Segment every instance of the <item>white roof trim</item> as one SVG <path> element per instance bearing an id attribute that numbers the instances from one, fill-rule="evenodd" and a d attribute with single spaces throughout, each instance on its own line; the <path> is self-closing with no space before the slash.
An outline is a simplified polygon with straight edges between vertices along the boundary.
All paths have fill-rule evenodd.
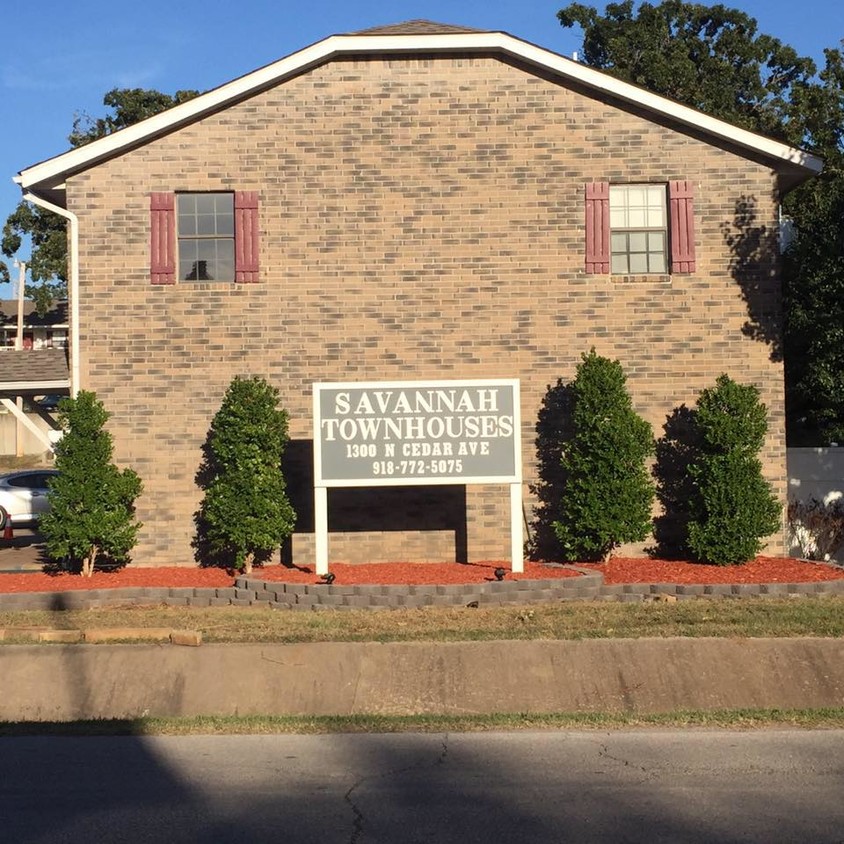
<path id="1" fill-rule="evenodd" d="M 23 170 L 14 180 L 24 189 L 40 186 L 57 187 L 66 175 L 83 169 L 210 112 L 215 111 L 255 90 L 270 86 L 338 55 L 358 53 L 393 53 L 485 51 L 500 52 L 667 117 L 738 146 L 814 173 L 821 172 L 824 163 L 819 157 L 714 118 L 502 32 L 475 32 L 427 35 L 335 35 L 137 124 Z"/>
<path id="2" fill-rule="evenodd" d="M 58 379 L 39 381 L 35 380 L 0 382 L 0 393 L 10 392 L 17 394 L 24 393 L 47 394 L 55 390 L 69 389 L 70 384 L 69 379 Z"/>

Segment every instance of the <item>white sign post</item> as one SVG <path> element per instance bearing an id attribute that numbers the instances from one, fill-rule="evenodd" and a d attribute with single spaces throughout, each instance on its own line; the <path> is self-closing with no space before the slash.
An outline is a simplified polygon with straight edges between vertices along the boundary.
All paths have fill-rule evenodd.
<path id="1" fill-rule="evenodd" d="M 313 384 L 315 543 L 317 575 L 328 574 L 328 531 L 327 488 L 332 487 L 467 484 L 508 484 L 510 488 L 511 531 L 511 563 L 513 572 L 523 572 L 521 429 L 519 383 L 516 379 L 458 381 L 330 383 Z"/>

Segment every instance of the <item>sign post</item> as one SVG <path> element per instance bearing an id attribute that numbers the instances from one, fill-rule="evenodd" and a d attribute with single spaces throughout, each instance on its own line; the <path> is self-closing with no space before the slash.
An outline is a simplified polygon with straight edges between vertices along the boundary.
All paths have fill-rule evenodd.
<path id="1" fill-rule="evenodd" d="M 521 487 L 522 481 L 520 400 L 518 379 L 458 381 L 330 383 L 313 384 L 315 543 L 317 575 L 328 573 L 328 535 L 327 488 L 334 487 L 466 484 L 508 484 L 510 488 L 512 571 L 523 572 Z"/>

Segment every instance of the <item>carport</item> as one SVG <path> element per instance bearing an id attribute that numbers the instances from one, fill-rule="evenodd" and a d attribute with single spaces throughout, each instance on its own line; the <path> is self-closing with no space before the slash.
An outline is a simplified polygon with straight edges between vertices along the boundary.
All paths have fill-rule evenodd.
<path id="1" fill-rule="evenodd" d="M 45 449 L 51 450 L 60 435 L 56 421 L 48 412 L 34 404 L 25 413 L 23 399 L 47 395 L 70 395 L 70 383 L 67 353 L 65 349 L 54 348 L 35 350 L 5 350 L 0 353 L 0 402 L 16 419 L 19 424 L 25 427 L 44 444 Z M 38 414 L 47 424 L 50 430 L 44 432 L 30 417 L 30 413 Z"/>

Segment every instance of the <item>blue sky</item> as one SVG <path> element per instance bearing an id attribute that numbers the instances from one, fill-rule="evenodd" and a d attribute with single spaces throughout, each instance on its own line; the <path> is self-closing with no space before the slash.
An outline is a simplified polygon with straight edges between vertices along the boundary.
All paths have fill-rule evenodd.
<path id="1" fill-rule="evenodd" d="M 74 0 L 42 0 L 15 4 L 15 11 L 5 14 L 4 52 L 0 55 L 0 223 L 19 202 L 20 190 L 10 179 L 20 170 L 68 149 L 66 138 L 77 112 L 103 115 L 102 95 L 114 87 L 154 88 L 169 93 L 186 88 L 207 90 L 275 60 L 327 36 L 417 18 L 503 31 L 568 56 L 580 48 L 580 32 L 560 27 L 555 12 L 569 3 L 554 0 L 462 0 L 458 3 L 439 0 L 353 0 L 342 3 L 331 0 L 177 0 Z M 840 0 L 743 0 L 725 5 L 741 9 L 757 19 L 760 32 L 768 33 L 821 63 L 824 47 L 836 47 L 844 36 L 844 17 Z M 12 294 L 9 285 L 0 285 L 0 298 Z"/>

